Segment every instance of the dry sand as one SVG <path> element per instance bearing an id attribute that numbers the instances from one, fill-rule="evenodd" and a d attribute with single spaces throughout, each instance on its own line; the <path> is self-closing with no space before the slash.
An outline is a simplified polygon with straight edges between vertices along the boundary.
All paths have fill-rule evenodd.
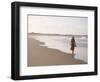
<path id="1" fill-rule="evenodd" d="M 65 53 L 60 51 L 56 49 L 52 49 L 44 46 L 40 46 L 40 44 L 44 44 L 44 43 L 34 39 L 35 38 L 29 37 L 31 35 L 28 35 L 28 63 L 27 61 L 29 67 L 30 66 L 44 66 L 59 65 L 66 65 L 81 64 L 86 64 L 82 61 L 77 59 L 75 59 L 73 55 L 69 53 Z"/>

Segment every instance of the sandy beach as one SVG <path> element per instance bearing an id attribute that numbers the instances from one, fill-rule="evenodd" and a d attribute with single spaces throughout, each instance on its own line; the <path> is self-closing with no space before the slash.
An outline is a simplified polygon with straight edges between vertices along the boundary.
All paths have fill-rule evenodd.
<path id="1" fill-rule="evenodd" d="M 40 46 L 40 44 L 44 44 L 44 42 L 39 42 L 41 41 L 36 40 L 32 37 L 29 37 L 33 35 L 28 35 L 28 56 L 27 54 L 28 58 L 27 56 L 28 60 L 27 64 L 28 63 L 27 65 L 30 66 L 45 66 L 60 65 L 67 65 L 82 64 L 86 64 L 81 60 L 75 59 L 73 55 L 69 53 L 65 53 L 60 51 L 61 50 L 53 49 L 49 48 L 45 46 Z"/>

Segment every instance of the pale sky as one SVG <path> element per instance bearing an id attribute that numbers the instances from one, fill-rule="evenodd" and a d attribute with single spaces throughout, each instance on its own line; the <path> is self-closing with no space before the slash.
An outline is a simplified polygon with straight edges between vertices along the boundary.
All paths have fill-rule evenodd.
<path id="1" fill-rule="evenodd" d="M 51 33 L 56 34 L 71 34 L 75 35 L 73 34 L 78 35 L 87 35 L 88 29 L 88 18 L 86 17 L 71 17 L 65 16 L 67 17 L 63 16 L 49 16 L 35 15 L 28 15 L 28 32 L 31 33 L 29 32 L 42 33 L 49 33 L 53 34 Z"/>

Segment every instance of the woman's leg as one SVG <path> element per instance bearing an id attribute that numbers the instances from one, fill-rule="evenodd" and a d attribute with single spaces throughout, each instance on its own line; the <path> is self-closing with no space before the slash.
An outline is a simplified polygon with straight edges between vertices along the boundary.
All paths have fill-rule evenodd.
<path id="1" fill-rule="evenodd" d="M 74 50 L 72 50 L 72 54 L 74 55 Z"/>

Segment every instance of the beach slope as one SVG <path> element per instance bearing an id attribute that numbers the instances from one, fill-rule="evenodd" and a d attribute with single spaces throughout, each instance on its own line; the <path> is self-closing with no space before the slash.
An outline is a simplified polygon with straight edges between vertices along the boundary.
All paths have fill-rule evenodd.
<path id="1" fill-rule="evenodd" d="M 60 51 L 56 49 L 52 49 L 45 46 L 40 46 L 41 44 L 45 44 L 44 43 L 34 39 L 35 38 L 31 37 L 33 35 L 28 35 L 28 55 L 27 56 L 28 60 L 27 65 L 30 66 L 44 66 L 59 65 L 67 65 L 80 64 L 84 64 L 84 62 L 80 60 L 76 59 L 75 59 L 73 55 L 69 53 L 65 53 Z"/>

